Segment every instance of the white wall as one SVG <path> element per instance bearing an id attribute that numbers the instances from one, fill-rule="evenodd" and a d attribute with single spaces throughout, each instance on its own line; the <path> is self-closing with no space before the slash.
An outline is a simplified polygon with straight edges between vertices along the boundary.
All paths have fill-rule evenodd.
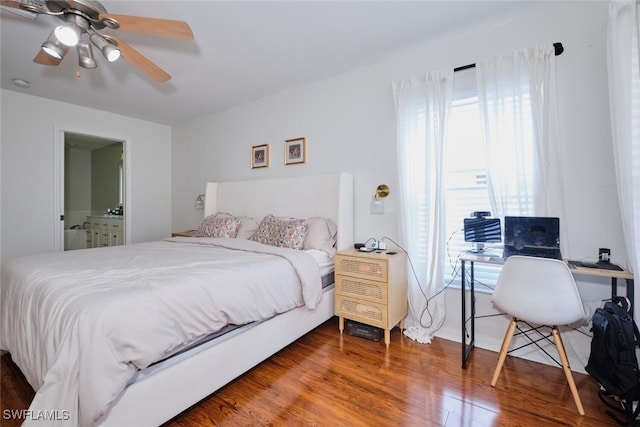
<path id="1" fill-rule="evenodd" d="M 415 49 L 388 61 L 259 100 L 219 113 L 198 118 L 173 129 L 173 230 L 197 227 L 202 212 L 193 209 L 195 196 L 203 191 L 206 180 L 229 180 L 331 173 L 347 170 L 355 176 L 355 241 L 384 236 L 398 239 L 395 190 L 397 186 L 394 132 L 394 107 L 391 89 L 391 81 L 423 74 L 427 70 L 455 67 L 518 49 L 544 43 L 562 42 L 566 50 L 557 60 L 568 235 L 564 236 L 567 257 L 596 259 L 599 247 L 611 247 L 613 262 L 625 263 L 625 254 L 616 192 L 608 107 L 605 53 L 607 10 L 607 2 L 566 2 L 543 15 L 534 16 L 467 38 Z M 500 318 L 479 320 L 477 326 L 477 345 L 498 350 L 506 323 Z M 447 319 L 440 335 L 460 340 L 460 292 L 450 289 L 447 293 Z M 283 140 L 301 136 L 308 137 L 308 162 L 304 165 L 284 166 Z M 368 213 L 369 198 L 379 183 L 391 185 L 391 196 L 386 199 L 387 215 L 374 217 Z M 270 168 L 250 170 L 250 146 L 269 143 L 271 151 Z M 581 281 L 581 291 L 585 300 L 598 302 L 609 294 L 608 281 Z M 570 334 L 565 343 L 582 355 L 574 369 L 581 370 L 589 342 Z M 478 302 L 478 314 L 493 313 L 488 297 L 480 295 Z"/>
<path id="2" fill-rule="evenodd" d="M 55 219 L 60 213 L 54 212 L 54 148 L 56 138 L 53 131 L 57 128 L 68 129 L 81 133 L 101 135 L 115 135 L 130 142 L 129 152 L 132 171 L 126 180 L 131 196 L 130 216 L 131 232 L 127 238 L 129 243 L 154 240 L 170 236 L 171 222 L 171 129 L 166 126 L 6 90 L 1 90 L 1 167 L 0 171 L 2 220 L 0 238 L 2 261 L 16 256 L 55 250 Z"/>

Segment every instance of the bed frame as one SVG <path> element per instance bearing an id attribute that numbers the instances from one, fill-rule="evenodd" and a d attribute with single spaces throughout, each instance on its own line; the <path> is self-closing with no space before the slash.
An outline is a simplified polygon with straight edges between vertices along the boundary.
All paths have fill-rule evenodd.
<path id="1" fill-rule="evenodd" d="M 194 348 L 189 356 L 180 358 L 178 362 L 167 364 L 160 369 L 151 369 L 126 388 L 101 421 L 100 426 L 157 426 L 167 421 L 214 392 L 330 318 L 334 315 L 334 290 L 332 286 L 323 295 L 321 302 L 315 310 L 300 307 L 262 322 L 244 326 L 204 346 Z M 338 229 L 337 250 L 345 249 L 353 244 L 353 176 L 344 173 L 337 175 L 315 176 L 206 184 L 205 216 L 217 212 L 226 212 L 238 216 L 249 216 L 259 220 L 269 213 L 279 216 L 306 218 L 318 216 L 331 218 L 336 222 Z"/>

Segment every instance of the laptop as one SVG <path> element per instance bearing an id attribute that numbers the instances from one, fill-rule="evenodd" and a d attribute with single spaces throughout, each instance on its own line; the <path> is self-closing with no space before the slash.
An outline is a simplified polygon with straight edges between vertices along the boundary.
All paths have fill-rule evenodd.
<path id="1" fill-rule="evenodd" d="M 559 218 L 555 217 L 536 217 L 514 216 L 506 216 L 504 222 L 504 242 L 503 259 L 513 255 L 518 255 L 562 259 L 560 248 L 559 229 L 560 231 Z"/>

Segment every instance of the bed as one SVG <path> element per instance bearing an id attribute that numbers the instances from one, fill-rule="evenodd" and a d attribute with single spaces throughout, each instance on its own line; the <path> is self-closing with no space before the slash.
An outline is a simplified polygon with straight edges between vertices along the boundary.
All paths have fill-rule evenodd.
<path id="1" fill-rule="evenodd" d="M 305 282 L 318 282 L 320 270 L 303 251 L 278 248 L 238 239 L 207 239 L 174 238 L 164 241 L 104 249 L 104 270 L 87 269 L 83 272 L 88 282 L 117 270 L 108 266 L 122 265 L 125 258 L 149 263 L 149 276 L 139 277 L 119 266 L 118 271 L 124 283 L 152 280 L 154 285 L 163 281 L 188 286 L 189 292 L 179 288 L 164 295 L 162 286 L 153 286 L 153 305 L 146 299 L 130 300 L 136 289 L 122 291 L 127 297 L 116 304 L 130 327 L 125 329 L 108 323 L 98 331 L 74 325 L 73 333 L 56 334 L 53 322 L 34 334 L 45 336 L 38 345 L 54 346 L 63 341 L 88 348 L 72 365 L 81 372 L 91 372 L 72 384 L 65 371 L 48 370 L 48 366 L 24 366 L 29 358 L 14 359 L 32 385 L 39 382 L 31 378 L 36 371 L 49 380 L 37 393 L 30 409 L 34 425 L 46 425 L 42 419 L 51 418 L 53 425 L 156 426 L 163 423 L 215 391 L 328 319 L 334 315 L 333 286 L 305 288 Z M 206 185 L 205 217 L 221 212 L 260 220 L 269 216 L 300 218 L 329 218 L 335 223 L 337 230 L 336 250 L 345 249 L 353 244 L 353 179 L 350 174 L 214 183 Z M 201 320 L 190 311 L 198 312 L 198 305 L 188 312 L 191 316 L 174 325 L 172 311 L 152 323 L 143 310 L 147 304 L 154 309 L 183 299 L 201 301 L 211 298 L 208 290 L 190 286 L 198 274 L 205 274 L 204 265 L 222 261 L 235 263 L 232 277 L 252 286 L 258 276 L 269 277 L 269 284 L 282 282 L 287 287 L 286 276 L 296 276 L 302 287 L 297 296 L 283 298 L 260 294 L 258 301 L 273 299 L 280 308 L 272 314 L 273 307 L 256 307 L 257 311 L 264 312 L 264 320 L 244 321 L 242 315 L 249 309 L 219 310 L 239 325 L 214 339 L 203 339 L 203 333 L 194 334 L 194 324 Z M 8 317 L 8 300 L 17 306 L 23 297 L 14 295 L 18 287 L 7 286 L 19 273 L 31 279 L 39 277 L 27 269 L 28 261 L 14 263 L 11 275 L 3 269 L 2 300 L 3 306 L 2 349 L 13 353 L 10 343 L 20 342 L 20 350 L 39 348 L 25 338 L 9 339 L 16 329 L 32 329 L 30 315 L 18 320 Z M 41 255 L 44 265 L 90 264 L 89 257 L 93 250 Z M 112 359 L 110 344 L 114 339 L 132 354 L 132 360 L 141 362 L 113 372 L 111 364 L 97 365 L 104 359 Z M 94 408 L 92 400 L 110 402 L 96 419 L 73 407 L 73 399 L 59 390 L 76 389 L 80 407 Z M 166 346 L 149 355 L 138 350 L 175 331 L 181 335 L 180 345 L 161 343 Z M 89 318 L 108 311 L 114 305 L 111 299 L 102 305 L 100 296 L 91 295 Z M 71 287 L 72 292 L 65 288 L 55 288 L 49 293 L 66 292 L 63 306 L 72 306 L 83 289 Z M 65 320 L 64 309 L 57 304 L 53 315 Z M 111 378 L 124 382 L 114 395 Z M 57 358 L 73 358 L 71 352 L 55 352 Z M 250 269 L 260 263 L 267 267 L 258 274 Z M 171 245 L 181 248 L 177 253 L 163 253 Z M 276 264 L 288 266 L 286 272 L 270 269 Z M 149 252 L 163 252 L 158 258 L 145 258 Z M 187 262 L 190 271 L 172 270 Z M 125 340 L 131 333 L 132 329 L 136 347 Z M 37 356 L 30 363 L 37 365 L 46 363 Z M 48 274 L 46 278 L 56 284 L 57 274 Z M 42 309 L 51 298 L 47 297 L 35 308 Z M 98 354 L 95 358 L 84 358 L 87 351 Z M 236 266 L 246 258 L 250 266 Z M 254 306 L 257 302 L 244 297 L 237 298 L 250 302 Z M 79 325 L 91 325 L 83 318 Z M 221 256 L 209 257 L 213 252 L 219 252 Z M 96 384 L 94 377 L 105 382 Z M 218 319 L 207 319 L 209 325 Z"/>

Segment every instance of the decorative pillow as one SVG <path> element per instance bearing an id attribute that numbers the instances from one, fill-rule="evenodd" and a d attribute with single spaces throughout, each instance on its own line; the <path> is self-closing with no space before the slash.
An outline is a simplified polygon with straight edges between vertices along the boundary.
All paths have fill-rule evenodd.
<path id="1" fill-rule="evenodd" d="M 233 238 L 236 238 L 241 222 L 239 219 L 232 217 L 217 217 L 217 215 L 211 215 L 203 220 L 195 234 L 195 237 Z"/>
<path id="2" fill-rule="evenodd" d="M 216 218 L 229 218 L 236 219 L 240 221 L 240 225 L 235 238 L 242 239 L 249 239 L 255 232 L 258 228 L 259 224 L 255 219 L 248 217 L 244 216 L 240 217 L 236 217 L 228 213 L 218 212 L 212 216 Z"/>
<path id="3" fill-rule="evenodd" d="M 308 219 L 309 226 L 307 234 L 304 241 L 304 250 L 316 249 L 326 252 L 329 256 L 333 256 L 336 251 L 335 246 L 337 238 L 337 226 L 330 218 L 314 217 Z"/>
<path id="4" fill-rule="evenodd" d="M 304 240 L 307 234 L 309 225 L 307 221 L 303 219 L 293 219 L 287 220 L 278 218 L 269 213 L 261 222 L 257 230 L 250 239 L 257 242 L 268 245 L 296 249 L 303 249 L 304 244 Z"/>
<path id="5" fill-rule="evenodd" d="M 235 216 L 228 213 L 221 212 L 217 212 L 217 213 L 211 215 L 212 217 L 219 218 L 236 218 Z"/>

